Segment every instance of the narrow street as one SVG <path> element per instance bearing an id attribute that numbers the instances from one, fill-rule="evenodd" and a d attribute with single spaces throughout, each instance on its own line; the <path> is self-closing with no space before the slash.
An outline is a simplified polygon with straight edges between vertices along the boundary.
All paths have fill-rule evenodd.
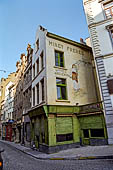
<path id="1" fill-rule="evenodd" d="M 32 157 L 17 150 L 11 147 L 10 147 L 6 144 L 0 143 L 0 147 L 4 148 L 5 150 L 3 154 L 2 152 L 2 156 L 4 161 L 4 170 L 76 170 L 74 169 L 79 170 L 113 170 L 113 160 L 78 160 L 80 161 L 74 160 L 76 161 L 70 160 L 40 160 L 33 158 Z"/>

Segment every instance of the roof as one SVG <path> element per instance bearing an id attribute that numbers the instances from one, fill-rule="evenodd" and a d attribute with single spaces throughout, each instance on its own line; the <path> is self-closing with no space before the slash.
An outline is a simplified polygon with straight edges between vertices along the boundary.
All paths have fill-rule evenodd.
<path id="1" fill-rule="evenodd" d="M 48 32 L 47 33 L 46 35 L 51 38 L 64 42 L 78 47 L 83 48 L 87 50 L 93 51 L 92 50 L 92 48 L 84 44 L 71 40 L 67 38 L 65 38 L 61 36 Z"/>

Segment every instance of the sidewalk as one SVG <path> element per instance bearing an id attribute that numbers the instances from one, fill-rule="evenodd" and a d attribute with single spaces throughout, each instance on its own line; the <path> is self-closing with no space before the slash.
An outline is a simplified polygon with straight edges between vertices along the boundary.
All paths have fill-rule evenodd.
<path id="1" fill-rule="evenodd" d="M 70 149 L 61 151 L 57 153 L 51 154 L 47 154 L 37 151 L 31 149 L 21 145 L 22 144 L 16 144 L 13 142 L 6 141 L 2 140 L 0 140 L 0 142 L 2 142 L 3 143 L 11 146 L 18 150 L 19 150 L 29 155 L 38 159 L 42 159 L 57 160 L 75 160 L 92 159 L 113 159 L 113 145 L 97 146 L 88 146 L 77 148 Z"/>

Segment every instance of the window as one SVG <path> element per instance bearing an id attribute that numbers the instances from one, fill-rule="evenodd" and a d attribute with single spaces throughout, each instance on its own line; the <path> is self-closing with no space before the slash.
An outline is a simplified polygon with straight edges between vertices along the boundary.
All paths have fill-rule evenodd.
<path id="1" fill-rule="evenodd" d="M 43 60 L 44 56 L 43 58 L 43 50 L 41 54 L 40 53 L 41 61 L 41 69 L 43 69 L 44 65 Z"/>
<path id="2" fill-rule="evenodd" d="M 39 72 L 39 59 L 38 57 L 36 64 L 37 62 L 37 75 Z"/>
<path id="3" fill-rule="evenodd" d="M 65 79 L 57 78 L 56 79 L 57 93 L 57 99 L 62 100 L 66 100 L 67 99 L 66 94 L 66 80 Z"/>
<path id="4" fill-rule="evenodd" d="M 83 130 L 84 138 L 89 138 L 89 130 L 88 129 L 85 129 Z"/>
<path id="5" fill-rule="evenodd" d="M 113 26 L 110 26 L 109 29 L 109 31 L 112 42 L 113 44 Z"/>
<path id="6" fill-rule="evenodd" d="M 55 65 L 60 67 L 64 67 L 64 56 L 63 52 L 55 51 Z"/>
<path id="7" fill-rule="evenodd" d="M 35 106 L 35 86 L 33 89 L 33 106 Z"/>
<path id="8" fill-rule="evenodd" d="M 113 79 L 109 79 L 111 80 L 107 80 L 107 83 L 110 95 L 111 94 L 113 94 Z"/>
<path id="9" fill-rule="evenodd" d="M 39 38 L 36 42 L 36 53 L 39 49 Z"/>
<path id="10" fill-rule="evenodd" d="M 58 142 L 69 141 L 73 140 L 73 134 L 71 133 L 69 134 L 60 134 L 56 135 L 56 141 Z"/>
<path id="11" fill-rule="evenodd" d="M 104 7 L 106 18 L 110 18 L 113 17 L 113 2 L 109 2 L 109 3 L 104 4 Z"/>
<path id="12" fill-rule="evenodd" d="M 35 63 L 33 66 L 33 79 L 35 76 Z"/>
<path id="13" fill-rule="evenodd" d="M 39 104 L 39 82 L 37 85 L 37 104 Z"/>
<path id="14" fill-rule="evenodd" d="M 42 101 L 44 101 L 44 79 L 42 79 L 41 82 L 42 94 Z"/>
<path id="15" fill-rule="evenodd" d="M 91 135 L 91 137 L 104 137 L 104 129 L 90 129 Z"/>

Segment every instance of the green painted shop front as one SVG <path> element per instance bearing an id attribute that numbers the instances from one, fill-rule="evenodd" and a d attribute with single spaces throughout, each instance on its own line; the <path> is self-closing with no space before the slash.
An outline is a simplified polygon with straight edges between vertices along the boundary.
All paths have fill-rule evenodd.
<path id="1" fill-rule="evenodd" d="M 102 112 L 96 113 L 86 113 L 85 115 L 80 113 L 80 107 L 78 106 L 50 106 L 45 105 L 47 106 L 42 106 L 36 109 L 30 111 L 29 114 L 31 121 L 31 140 L 35 142 L 36 147 L 40 149 L 39 150 L 43 152 L 50 153 L 56 152 L 63 149 L 78 147 L 81 145 L 87 144 L 91 145 L 106 144 L 107 138 L 105 125 L 104 118 Z M 99 134 L 96 136 L 90 136 L 95 133 L 94 130 L 97 130 L 97 134 L 99 130 L 99 132 L 101 135 L 99 138 Z"/>

